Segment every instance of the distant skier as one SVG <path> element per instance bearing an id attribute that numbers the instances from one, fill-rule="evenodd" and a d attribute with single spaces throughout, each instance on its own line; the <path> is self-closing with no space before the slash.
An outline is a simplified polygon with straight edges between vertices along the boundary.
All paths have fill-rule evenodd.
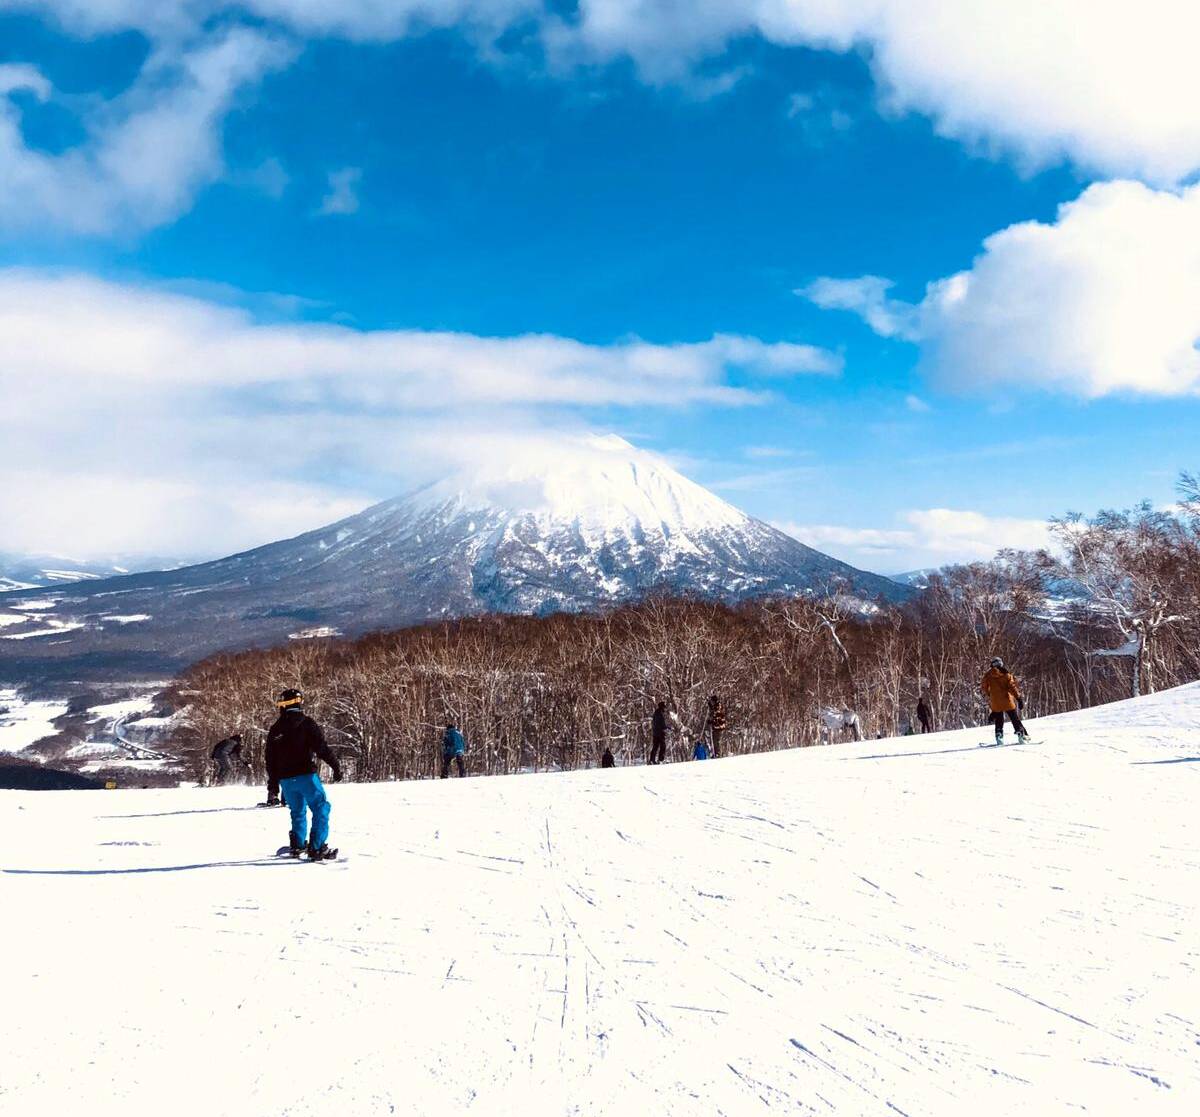
<path id="1" fill-rule="evenodd" d="M 932 731 L 932 711 L 926 695 L 923 691 L 919 698 L 916 709 L 917 716 L 921 726 L 921 733 L 928 733 Z"/>
<path id="2" fill-rule="evenodd" d="M 616 766 L 614 756 L 610 748 L 606 747 L 601 759 L 601 768 L 612 768 Z"/>
<path id="3" fill-rule="evenodd" d="M 447 722 L 443 736 L 442 747 L 443 761 L 441 773 L 441 778 L 445 779 L 449 777 L 451 761 L 456 762 L 459 778 L 465 778 L 465 769 L 464 756 L 466 749 L 466 744 L 464 736 L 452 720 Z"/>
<path id="4" fill-rule="evenodd" d="M 1023 704 L 1023 700 L 1019 692 L 1018 681 L 1006 668 L 1002 659 L 995 657 L 990 661 L 990 665 L 981 682 L 981 691 L 988 697 L 991 714 L 990 719 L 995 729 L 996 743 L 1002 745 L 1005 714 L 1009 718 L 1017 734 L 1020 744 L 1028 740 L 1028 734 L 1018 711 Z"/>
<path id="5" fill-rule="evenodd" d="M 719 756 L 720 742 L 728 724 L 725 705 L 719 696 L 714 694 L 708 699 L 708 717 L 707 722 L 711 735 L 713 757 Z"/>
<path id="6" fill-rule="evenodd" d="M 707 744 L 702 740 L 695 742 L 693 750 L 693 760 L 707 760 L 709 757 L 709 752 Z"/>
<path id="7" fill-rule="evenodd" d="M 665 758 L 668 716 L 665 702 L 660 701 L 655 708 L 652 719 L 652 746 L 649 761 L 651 765 L 662 763 Z"/>
<path id="8" fill-rule="evenodd" d="M 323 760 L 332 770 L 334 783 L 343 779 L 340 763 L 328 746 L 318 724 L 303 712 L 303 694 L 297 689 L 285 689 L 276 702 L 280 714 L 268 733 L 265 750 L 266 767 L 271 780 L 276 781 L 291 813 L 292 828 L 289 839 L 293 858 L 306 850 L 310 860 L 319 861 L 336 857 L 337 851 L 328 847 L 330 805 L 318 773 L 318 760 Z M 309 835 L 307 810 L 312 811 L 312 831 Z"/>
<path id="9" fill-rule="evenodd" d="M 211 759 L 218 765 L 214 781 L 218 784 L 224 784 L 229 778 L 231 773 L 235 767 L 244 767 L 244 762 L 242 756 L 242 739 L 241 734 L 234 734 L 216 743 L 212 750 Z"/>

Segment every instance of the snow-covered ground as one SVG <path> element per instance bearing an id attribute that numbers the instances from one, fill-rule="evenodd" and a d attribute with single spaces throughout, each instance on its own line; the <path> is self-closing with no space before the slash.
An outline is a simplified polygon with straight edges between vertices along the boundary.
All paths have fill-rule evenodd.
<path id="1" fill-rule="evenodd" d="M 0 688 L 0 753 L 14 753 L 22 750 L 42 738 L 57 733 L 53 721 L 67 712 L 68 706 L 66 702 L 57 700 L 37 701 L 25 699 L 14 689 Z"/>
<path id="2" fill-rule="evenodd" d="M 319 866 L 269 856 L 287 834 L 284 812 L 253 808 L 261 789 L 1 794 L 5 983 L 0 1029 L 0 1110 L 6 1113 L 401 1114 L 685 1114 L 1131 1115 L 1200 1113 L 1200 985 L 1196 939 L 1200 874 L 1200 685 L 1130 703 L 1034 723 L 1035 746 L 978 749 L 984 729 L 649 769 L 331 788 L 333 837 L 348 859 Z"/>

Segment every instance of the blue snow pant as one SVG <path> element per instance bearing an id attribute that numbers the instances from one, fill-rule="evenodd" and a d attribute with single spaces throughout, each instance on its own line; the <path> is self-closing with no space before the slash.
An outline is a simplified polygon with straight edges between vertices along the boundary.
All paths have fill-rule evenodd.
<path id="1" fill-rule="evenodd" d="M 313 817 L 311 846 L 319 850 L 327 841 L 329 830 L 330 805 L 321 781 L 315 773 L 286 778 L 280 781 L 280 791 L 291 813 L 292 830 L 301 846 L 306 843 L 308 832 L 307 809 L 311 809 Z"/>

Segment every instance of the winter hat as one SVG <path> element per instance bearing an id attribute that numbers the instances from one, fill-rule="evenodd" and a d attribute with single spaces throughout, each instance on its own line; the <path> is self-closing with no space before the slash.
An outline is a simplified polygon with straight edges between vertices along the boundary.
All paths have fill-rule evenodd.
<path id="1" fill-rule="evenodd" d="M 302 705 L 304 700 L 302 694 L 299 690 L 292 688 L 288 688 L 281 692 L 276 703 L 277 707 L 282 710 Z"/>
<path id="2" fill-rule="evenodd" d="M 991 667 L 1003 670 L 1005 666 L 1003 660 L 999 657 L 993 657 L 990 663 Z"/>

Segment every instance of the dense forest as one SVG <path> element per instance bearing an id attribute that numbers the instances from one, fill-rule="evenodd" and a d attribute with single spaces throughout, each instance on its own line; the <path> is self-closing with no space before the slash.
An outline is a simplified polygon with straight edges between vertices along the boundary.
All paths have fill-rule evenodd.
<path id="1" fill-rule="evenodd" d="M 1018 674 L 1030 716 L 1071 710 L 1200 678 L 1200 488 L 1185 474 L 1178 507 L 1164 512 L 1147 506 L 1053 521 L 1054 547 L 1037 553 L 1007 551 L 994 561 L 946 568 L 904 606 L 861 602 L 830 586 L 825 594 L 730 605 L 660 596 L 598 614 L 490 615 L 342 640 L 294 641 L 287 646 L 212 657 L 191 668 L 174 686 L 173 700 L 189 710 L 174 742 L 202 782 L 209 778 L 208 749 L 217 738 L 241 731 L 253 779 L 263 778 L 262 747 L 277 692 L 299 686 L 353 780 L 429 778 L 439 769 L 441 728 L 452 718 L 465 732 L 473 775 L 594 766 L 607 746 L 621 764 L 643 762 L 650 748 L 650 713 L 662 699 L 678 719 L 667 759 L 683 759 L 704 733 L 709 695 L 722 696 L 730 720 L 721 753 L 737 754 L 815 744 L 821 740 L 819 713 L 844 706 L 857 712 L 866 736 L 899 735 L 915 722 L 916 699 L 924 691 L 939 729 L 981 724 L 986 716 L 978 681 L 991 656 L 1000 654 Z"/>

